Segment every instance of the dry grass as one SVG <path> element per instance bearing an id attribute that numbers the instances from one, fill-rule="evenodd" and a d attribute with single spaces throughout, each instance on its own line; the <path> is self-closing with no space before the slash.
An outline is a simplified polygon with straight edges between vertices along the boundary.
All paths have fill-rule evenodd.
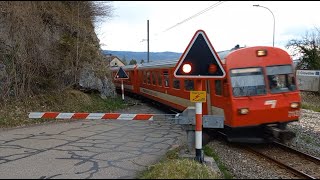
<path id="1" fill-rule="evenodd" d="M 320 95 L 319 93 L 311 92 L 301 92 L 302 106 L 303 109 L 309 109 L 315 111 L 320 112 Z"/>
<path id="2" fill-rule="evenodd" d="M 125 105 L 120 98 L 112 98 L 105 100 L 101 99 L 99 95 L 93 94 L 86 94 L 82 92 L 74 90 L 67 90 L 60 92 L 51 92 L 46 94 L 42 94 L 37 96 L 29 97 L 21 101 L 13 101 L 4 105 L 0 105 L 0 128 L 14 127 L 50 121 L 55 121 L 57 120 L 36 119 L 30 120 L 27 115 L 31 112 L 101 112 L 108 113 L 113 111 L 119 108 L 124 108 Z"/>
<path id="3" fill-rule="evenodd" d="M 139 179 L 219 179 L 219 175 L 215 174 L 211 169 L 211 168 L 194 160 L 193 160 L 186 158 L 179 158 L 178 152 L 184 147 L 181 146 L 179 147 L 168 151 L 164 159 L 163 159 L 158 163 L 149 167 L 146 171 L 142 172 L 140 176 L 139 174 Z"/>
<path id="4" fill-rule="evenodd" d="M 144 176 L 140 178 L 142 179 L 218 179 L 218 176 L 211 171 L 206 165 L 202 164 L 199 163 L 193 160 L 187 159 L 172 159 L 174 160 L 170 160 L 163 162 L 161 162 L 149 168 L 149 172 L 144 174 Z"/>

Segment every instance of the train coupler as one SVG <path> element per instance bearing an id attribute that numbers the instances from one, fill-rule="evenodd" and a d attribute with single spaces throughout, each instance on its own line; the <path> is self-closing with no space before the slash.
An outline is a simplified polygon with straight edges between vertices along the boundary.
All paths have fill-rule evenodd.
<path id="1" fill-rule="evenodd" d="M 267 131 L 268 129 L 269 135 L 270 133 L 273 137 L 274 138 L 282 142 L 290 141 L 291 140 L 296 137 L 296 134 L 293 132 L 286 129 L 281 129 L 275 126 L 267 126 Z"/>

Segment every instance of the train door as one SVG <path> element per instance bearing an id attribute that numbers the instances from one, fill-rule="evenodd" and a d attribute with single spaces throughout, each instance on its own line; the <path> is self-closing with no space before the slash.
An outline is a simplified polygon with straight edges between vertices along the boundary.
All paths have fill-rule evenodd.
<path id="1" fill-rule="evenodd" d="M 205 114 L 212 115 L 211 104 L 211 93 L 210 84 L 210 80 L 206 80 L 204 81 L 205 85 L 206 97 L 206 101 L 203 105 L 203 114 Z"/>
<path id="2" fill-rule="evenodd" d="M 226 86 L 226 81 L 223 79 L 218 79 L 214 80 L 210 80 L 209 82 L 208 88 L 210 91 L 210 106 L 211 108 L 208 107 L 208 109 L 212 115 L 224 115 L 226 114 L 225 110 L 226 110 L 229 105 L 230 107 L 230 102 L 228 96 L 227 90 L 227 89 L 223 87 Z"/>

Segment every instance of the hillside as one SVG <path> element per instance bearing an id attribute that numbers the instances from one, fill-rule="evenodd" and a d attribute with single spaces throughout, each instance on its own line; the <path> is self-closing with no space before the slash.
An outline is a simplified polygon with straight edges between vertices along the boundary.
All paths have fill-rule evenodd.
<path id="1" fill-rule="evenodd" d="M 94 21 L 99 18 L 106 17 L 110 17 L 112 12 L 108 3 L 97 3 L 89 1 L 1 1 L 0 26 L 0 103 L 8 101 L 12 99 L 16 100 L 34 95 L 41 94 L 52 90 L 57 91 L 76 85 L 80 80 L 83 67 L 87 67 L 100 77 L 107 73 L 102 63 L 103 56 L 100 50 L 99 40 L 94 30 Z"/>
<path id="2" fill-rule="evenodd" d="M 144 62 L 147 62 L 147 52 L 142 52 L 124 51 L 119 51 L 103 50 L 103 54 L 108 55 L 106 54 L 110 54 L 118 57 L 122 60 L 126 60 L 129 64 L 129 61 L 133 59 L 140 63 L 141 60 L 144 60 Z M 149 60 L 152 61 L 165 60 L 176 59 L 180 58 L 180 57 L 182 53 L 172 52 L 149 52 Z"/>

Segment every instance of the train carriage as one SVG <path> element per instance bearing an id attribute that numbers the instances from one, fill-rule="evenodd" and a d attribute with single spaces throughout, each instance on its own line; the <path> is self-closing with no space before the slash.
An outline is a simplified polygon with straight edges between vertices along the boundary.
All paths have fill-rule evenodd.
<path id="1" fill-rule="evenodd" d="M 272 47 L 259 46 L 257 47 L 241 48 L 229 53 L 225 58 L 225 69 L 228 75 L 226 76 L 231 99 L 230 108 L 226 108 L 231 112 L 225 112 L 226 117 L 225 122 L 231 130 L 225 129 L 228 134 L 229 140 L 240 141 L 247 141 L 246 136 L 256 136 L 255 140 L 261 140 L 269 133 L 277 134 L 282 138 L 289 138 L 293 136 L 292 132 L 285 131 L 286 124 L 298 120 L 300 113 L 300 93 L 296 84 L 294 69 L 291 57 L 288 53 L 281 49 Z M 243 133 L 243 137 L 239 136 Z"/>
<path id="2" fill-rule="evenodd" d="M 136 94 L 140 93 L 138 92 L 137 79 L 137 71 L 135 70 L 137 66 L 138 65 L 128 65 L 126 66 L 122 66 L 122 68 L 126 73 L 128 75 L 128 79 L 124 79 L 122 80 L 124 85 L 124 90 L 132 94 Z M 121 87 L 121 81 L 120 79 L 116 79 L 114 78 L 113 81 L 114 84 L 117 89 L 120 89 Z M 114 76 L 115 78 L 117 71 L 118 73 L 119 67 L 112 67 L 110 68 L 112 75 L 113 78 Z"/>
<path id="3" fill-rule="evenodd" d="M 203 88 L 207 93 L 207 100 L 203 105 L 203 115 L 221 115 L 224 119 L 224 128 L 218 131 L 225 135 L 229 141 L 236 142 L 266 142 L 275 138 L 288 139 L 292 138 L 294 134 L 286 129 L 286 124 L 298 120 L 300 115 L 300 93 L 297 87 L 293 65 L 290 55 L 285 51 L 279 48 L 263 46 L 241 48 L 218 52 L 219 57 L 222 61 L 226 74 L 225 79 L 202 80 Z M 159 61 L 142 64 L 132 67 L 123 67 L 129 74 L 129 80 L 124 82 L 126 91 L 155 101 L 181 111 L 195 104 L 189 101 L 190 91 L 194 90 L 194 79 L 176 79 L 173 74 L 174 68 L 179 59 L 175 60 Z M 202 132 L 210 134 L 211 131 L 217 131 L 217 129 L 208 129 L 204 128 Z"/>

